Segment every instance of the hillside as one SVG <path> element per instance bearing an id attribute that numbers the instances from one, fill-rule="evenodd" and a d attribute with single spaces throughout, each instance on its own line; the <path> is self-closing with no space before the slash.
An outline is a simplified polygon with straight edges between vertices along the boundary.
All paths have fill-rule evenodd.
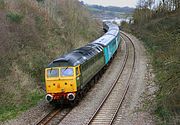
<path id="1" fill-rule="evenodd" d="M 144 43 L 150 54 L 155 76 L 155 82 L 158 88 L 159 88 L 153 96 L 155 97 L 154 101 L 150 100 L 147 102 L 149 107 L 154 110 L 151 113 L 155 114 L 157 124 L 167 125 L 168 124 L 179 124 L 180 106 L 180 83 L 179 85 L 180 77 L 180 10 L 179 8 L 176 10 L 171 12 L 165 13 L 166 14 L 159 16 L 157 16 L 157 11 L 155 16 L 147 21 L 138 22 L 131 26 L 131 28 L 134 34 L 135 34 L 140 38 L 141 38 Z M 142 11 L 145 15 L 144 11 Z M 149 95 L 147 96 L 151 96 L 153 95 Z"/>
<path id="2" fill-rule="evenodd" d="M 40 86 L 44 79 L 44 69 L 48 64 L 50 62 L 57 57 L 73 49 L 83 45 L 95 39 L 100 36 L 102 32 L 101 25 L 97 22 L 89 18 L 90 16 L 87 10 L 83 7 L 82 7 L 78 1 L 66 0 L 54 0 L 53 2 L 50 0 L 42 1 L 44 0 L 29 0 L 25 1 L 21 0 L 0 0 L 0 61 L 0 104 L 0 121 L 2 121 L 13 118 L 20 114 L 23 111 L 35 105 L 40 99 L 44 99 L 44 94 Z"/>
<path id="3" fill-rule="evenodd" d="M 89 9 L 93 16 L 94 15 L 96 16 L 94 17 L 103 18 L 116 18 L 114 17 L 119 18 L 126 18 L 128 16 L 132 15 L 133 11 L 134 13 L 134 8 L 126 7 L 120 7 L 110 6 L 106 7 L 97 5 L 86 5 L 88 9 Z"/>

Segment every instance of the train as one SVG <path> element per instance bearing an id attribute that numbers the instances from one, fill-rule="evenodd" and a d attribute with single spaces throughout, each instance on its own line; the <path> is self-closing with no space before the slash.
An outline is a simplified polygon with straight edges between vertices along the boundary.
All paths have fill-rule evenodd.
<path id="1" fill-rule="evenodd" d="M 110 62 L 116 53 L 121 43 L 119 26 L 110 22 L 103 22 L 103 28 L 105 32 L 103 36 L 102 36 L 96 40 L 91 42 L 84 46 L 74 50 L 57 58 L 50 63 L 45 69 L 45 82 L 46 94 L 45 98 L 49 103 L 54 104 L 67 104 L 74 105 L 78 103 L 81 98 L 85 95 L 92 85 L 93 86 L 96 82 L 99 77 L 103 72 Z"/>

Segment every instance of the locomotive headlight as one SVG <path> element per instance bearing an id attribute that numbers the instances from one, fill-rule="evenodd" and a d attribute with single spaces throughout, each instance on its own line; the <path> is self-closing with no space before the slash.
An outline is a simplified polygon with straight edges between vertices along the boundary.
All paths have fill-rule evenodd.
<path id="1" fill-rule="evenodd" d="M 45 97 L 46 101 L 51 102 L 53 100 L 53 96 L 49 94 L 48 93 Z"/>
<path id="2" fill-rule="evenodd" d="M 67 95 L 67 99 L 71 101 L 73 101 L 75 99 L 75 95 L 72 93 L 70 93 Z"/>

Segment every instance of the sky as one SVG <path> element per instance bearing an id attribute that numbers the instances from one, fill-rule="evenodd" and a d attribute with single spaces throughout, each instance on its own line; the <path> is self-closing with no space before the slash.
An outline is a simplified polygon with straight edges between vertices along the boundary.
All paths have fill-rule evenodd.
<path id="1" fill-rule="evenodd" d="M 80 0 L 78 1 L 83 1 L 85 3 L 89 4 L 93 4 L 105 6 L 112 6 L 125 7 L 125 6 L 134 7 L 135 9 L 138 0 Z"/>

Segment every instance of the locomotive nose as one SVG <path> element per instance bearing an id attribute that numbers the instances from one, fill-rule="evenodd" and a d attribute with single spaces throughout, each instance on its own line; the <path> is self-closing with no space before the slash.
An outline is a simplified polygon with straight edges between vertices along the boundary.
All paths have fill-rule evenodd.
<path id="1" fill-rule="evenodd" d="M 49 94 L 48 93 L 45 97 L 46 101 L 51 102 L 53 100 L 53 96 Z"/>
<path id="2" fill-rule="evenodd" d="M 72 93 L 70 93 L 67 95 L 67 99 L 71 101 L 73 101 L 75 99 L 75 95 Z"/>

